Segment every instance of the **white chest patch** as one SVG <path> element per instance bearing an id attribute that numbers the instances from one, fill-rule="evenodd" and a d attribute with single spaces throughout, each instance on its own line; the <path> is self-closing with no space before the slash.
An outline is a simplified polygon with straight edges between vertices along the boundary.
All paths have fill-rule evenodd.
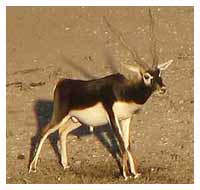
<path id="1" fill-rule="evenodd" d="M 99 126 L 104 125 L 109 123 L 108 116 L 107 112 L 106 111 L 101 103 L 97 103 L 97 104 L 91 107 L 79 110 L 71 110 L 69 113 L 70 117 L 74 117 L 82 123 L 91 126 Z M 113 108 L 114 114 L 117 116 L 118 120 L 122 120 L 125 119 L 130 118 L 135 111 L 140 108 L 140 105 L 133 103 L 120 102 L 116 102 L 115 104 L 114 102 Z"/>
<path id="2" fill-rule="evenodd" d="M 115 114 L 119 120 L 123 120 L 131 117 L 135 111 L 139 109 L 141 106 L 141 105 L 134 103 L 119 102 L 115 102 L 117 103 L 114 103 L 113 108 Z"/>

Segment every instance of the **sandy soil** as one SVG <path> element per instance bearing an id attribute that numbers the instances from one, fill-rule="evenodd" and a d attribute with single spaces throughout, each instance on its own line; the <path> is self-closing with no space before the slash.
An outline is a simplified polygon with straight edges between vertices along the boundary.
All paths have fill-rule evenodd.
<path id="1" fill-rule="evenodd" d="M 175 60 L 169 69 L 163 74 L 163 78 L 168 88 L 168 92 L 163 96 L 153 95 L 139 113 L 133 116 L 131 133 L 133 152 L 138 161 L 139 169 L 142 173 L 142 177 L 136 180 L 132 179 L 125 182 L 119 175 L 119 170 L 113 157 L 111 149 L 106 142 L 106 138 L 111 132 L 108 127 L 98 127 L 92 135 L 85 126 L 75 131 L 67 138 L 71 168 L 64 172 L 59 162 L 59 154 L 56 148 L 57 134 L 52 135 L 45 143 L 39 160 L 37 173 L 28 174 L 28 165 L 30 157 L 31 148 L 35 141 L 34 137 L 41 127 L 48 123 L 52 110 L 52 90 L 58 79 L 64 77 L 68 78 L 85 79 L 97 78 L 120 71 L 123 63 L 132 61 L 130 53 L 122 47 L 115 35 L 111 32 L 102 20 L 104 15 L 112 25 L 122 32 L 129 45 L 136 48 L 141 56 L 149 63 L 151 59 L 149 51 L 149 19 L 147 9 L 142 7 L 18 7 L 8 7 L 7 12 L 7 183 L 193 183 L 193 156 L 193 109 L 194 105 L 193 94 L 193 7 L 152 7 L 156 23 L 156 36 L 159 41 L 158 46 L 160 61 Z"/>

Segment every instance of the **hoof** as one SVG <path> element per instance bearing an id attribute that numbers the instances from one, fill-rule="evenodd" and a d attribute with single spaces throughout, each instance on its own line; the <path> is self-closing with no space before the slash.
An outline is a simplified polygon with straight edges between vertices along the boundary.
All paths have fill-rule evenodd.
<path id="1" fill-rule="evenodd" d="M 70 168 L 70 165 L 63 165 L 64 170 L 66 170 Z"/>
<path id="2" fill-rule="evenodd" d="M 37 169 L 36 171 L 36 167 L 34 167 L 30 166 L 29 169 L 29 171 L 27 172 L 32 173 L 30 172 L 35 173 L 36 173 Z"/>
<path id="3" fill-rule="evenodd" d="M 137 173 L 134 175 L 134 179 L 136 179 L 140 177 L 141 177 L 141 173 Z"/>
<path id="4" fill-rule="evenodd" d="M 123 177 L 126 182 L 128 179 L 128 177 L 124 171 L 123 173 Z"/>

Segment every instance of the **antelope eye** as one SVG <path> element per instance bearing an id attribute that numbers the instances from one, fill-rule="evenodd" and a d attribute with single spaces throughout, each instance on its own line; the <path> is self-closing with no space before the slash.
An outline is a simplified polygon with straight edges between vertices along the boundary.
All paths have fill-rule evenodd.
<path id="1" fill-rule="evenodd" d="M 150 76 L 149 74 L 145 74 L 144 76 L 145 80 L 147 80 L 151 77 Z"/>
<path id="2" fill-rule="evenodd" d="M 143 78 L 144 83 L 148 86 L 152 85 L 153 80 L 153 76 L 152 75 L 148 73 L 144 73 Z"/>

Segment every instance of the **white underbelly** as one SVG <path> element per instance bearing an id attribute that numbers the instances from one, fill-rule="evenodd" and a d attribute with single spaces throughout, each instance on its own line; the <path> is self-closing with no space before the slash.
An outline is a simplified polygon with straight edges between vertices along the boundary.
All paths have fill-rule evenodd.
<path id="1" fill-rule="evenodd" d="M 84 109 L 78 110 L 72 110 L 68 113 L 71 117 L 75 117 L 78 121 L 86 125 L 93 126 L 99 126 L 104 125 L 109 123 L 109 119 L 108 115 L 106 111 L 101 103 L 98 103 L 93 106 Z M 119 120 L 123 120 L 131 117 L 134 112 L 140 107 L 138 104 L 132 103 L 119 102 L 115 102 L 113 106 L 113 109 L 114 113 L 118 119 Z"/>
<path id="2" fill-rule="evenodd" d="M 97 104 L 91 107 L 79 110 L 73 110 L 69 112 L 69 115 L 76 118 L 77 119 L 82 123 L 86 125 L 93 126 L 99 126 L 104 125 L 108 123 L 108 117 L 107 113 L 104 108 L 102 104 L 101 103 L 97 103 Z"/>

